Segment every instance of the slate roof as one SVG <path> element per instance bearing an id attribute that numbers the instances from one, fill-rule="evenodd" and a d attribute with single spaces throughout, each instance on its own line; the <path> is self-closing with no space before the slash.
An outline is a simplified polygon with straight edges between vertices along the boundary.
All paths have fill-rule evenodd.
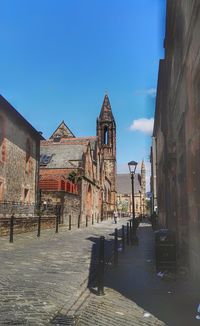
<path id="1" fill-rule="evenodd" d="M 116 179 L 116 183 L 117 193 L 120 194 L 131 194 L 132 192 L 131 178 L 130 174 L 117 174 Z M 135 193 L 139 193 L 139 189 L 141 192 L 141 178 L 140 174 L 135 174 L 134 183 L 134 191 Z"/>
<path id="2" fill-rule="evenodd" d="M 46 155 L 47 157 L 52 156 L 48 163 L 45 166 L 47 168 L 61 168 L 59 169 L 68 168 L 73 168 L 73 163 L 77 166 L 77 162 L 71 162 L 70 164 L 70 161 L 81 161 L 83 153 L 87 150 L 87 145 L 83 144 L 69 144 L 61 143 L 51 144 L 51 143 L 43 145 L 42 142 L 40 151 L 41 157 L 41 161 L 44 157 Z M 42 160 L 40 165 L 44 166 Z"/>

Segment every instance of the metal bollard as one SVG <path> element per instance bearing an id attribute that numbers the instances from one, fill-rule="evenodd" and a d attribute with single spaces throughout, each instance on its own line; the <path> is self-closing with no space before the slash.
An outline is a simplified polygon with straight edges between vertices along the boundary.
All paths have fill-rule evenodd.
<path id="1" fill-rule="evenodd" d="M 94 225 L 94 214 L 92 214 L 92 225 Z"/>
<path id="2" fill-rule="evenodd" d="M 79 213 L 78 220 L 78 228 L 80 228 L 80 221 L 81 215 Z"/>
<path id="3" fill-rule="evenodd" d="M 86 227 L 88 227 L 88 216 L 86 214 Z"/>
<path id="4" fill-rule="evenodd" d="M 115 232 L 114 247 L 114 266 L 117 266 L 118 264 L 118 230 L 116 227 Z"/>
<path id="5" fill-rule="evenodd" d="M 100 236 L 99 249 L 98 267 L 98 278 L 97 291 L 98 295 L 104 295 L 104 273 L 105 265 L 104 250 L 104 246 L 105 238 L 104 236 Z"/>
<path id="6" fill-rule="evenodd" d="M 125 228 L 123 224 L 122 226 L 122 249 L 124 252 L 125 248 Z"/>
<path id="7" fill-rule="evenodd" d="M 130 242 L 132 246 L 133 244 L 133 225 L 131 220 L 130 222 Z"/>
<path id="8" fill-rule="evenodd" d="M 10 241 L 9 239 L 10 243 L 13 243 L 13 238 L 14 224 L 14 215 L 11 215 L 10 222 Z"/>
<path id="9" fill-rule="evenodd" d="M 39 212 L 38 221 L 38 228 L 37 237 L 40 237 L 41 223 L 41 216 Z"/>
<path id="10" fill-rule="evenodd" d="M 98 213 L 97 219 L 97 223 L 99 223 L 99 215 Z"/>
<path id="11" fill-rule="evenodd" d="M 57 213 L 56 218 L 56 228 L 55 233 L 59 233 L 58 232 L 59 218 L 59 215 Z"/>
<path id="12" fill-rule="evenodd" d="M 69 230 L 71 230 L 71 213 L 69 216 Z"/>
<path id="13" fill-rule="evenodd" d="M 129 223 L 127 221 L 127 235 L 126 239 L 127 241 L 127 245 L 129 245 Z"/>

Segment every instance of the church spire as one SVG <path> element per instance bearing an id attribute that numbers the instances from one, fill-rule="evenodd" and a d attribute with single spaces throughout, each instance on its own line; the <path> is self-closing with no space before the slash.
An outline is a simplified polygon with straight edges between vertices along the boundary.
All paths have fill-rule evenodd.
<path id="1" fill-rule="evenodd" d="M 145 171 L 145 165 L 144 160 L 142 160 L 141 167 L 141 171 Z"/>
<path id="2" fill-rule="evenodd" d="M 113 116 L 111 107 L 109 99 L 107 93 L 104 98 L 101 110 L 99 117 L 100 120 L 107 121 L 114 121 L 114 117 Z"/>

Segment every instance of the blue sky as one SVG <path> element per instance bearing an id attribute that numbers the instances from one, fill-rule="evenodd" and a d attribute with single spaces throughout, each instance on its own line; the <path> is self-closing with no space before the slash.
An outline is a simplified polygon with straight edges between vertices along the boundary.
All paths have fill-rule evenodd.
<path id="1" fill-rule="evenodd" d="M 139 161 L 143 159 L 148 160 L 150 142 L 149 127 L 153 121 L 139 119 L 152 119 L 154 111 L 159 59 L 163 57 L 163 47 L 165 16 L 165 0 L 34 0 L 0 0 L 1 7 L 0 34 L 1 49 L 0 54 L 0 92 L 36 129 L 41 130 L 46 138 L 54 131 L 59 123 L 64 120 L 76 136 L 96 135 L 96 119 L 99 114 L 105 91 L 108 93 L 117 125 L 117 150 L 118 172 L 126 172 L 127 161 L 134 160 Z"/>

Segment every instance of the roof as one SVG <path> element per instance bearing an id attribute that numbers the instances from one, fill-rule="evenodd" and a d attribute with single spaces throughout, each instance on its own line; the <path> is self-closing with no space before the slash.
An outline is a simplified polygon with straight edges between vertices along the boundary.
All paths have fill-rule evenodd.
<path id="1" fill-rule="evenodd" d="M 77 144 L 71 143 L 73 144 L 59 143 L 53 144 L 49 143 L 48 146 L 42 142 L 41 143 L 41 147 L 40 151 L 41 155 L 41 166 L 45 166 L 45 168 L 71 168 L 75 167 L 75 168 L 79 166 L 78 161 L 82 160 L 83 153 L 86 151 L 87 147 L 87 143 L 85 144 Z"/>
<path id="2" fill-rule="evenodd" d="M 122 194 L 130 194 L 132 193 L 132 189 L 131 178 L 130 174 L 117 174 L 116 177 L 116 183 L 117 193 Z M 141 178 L 140 174 L 135 174 L 134 181 L 134 193 L 139 193 L 140 190 L 141 192 Z"/>
<path id="3" fill-rule="evenodd" d="M 65 123 L 64 121 L 64 119 L 54 132 L 51 136 L 50 139 L 57 137 L 64 138 L 74 138 L 75 136 Z"/>
<path id="4" fill-rule="evenodd" d="M 100 120 L 107 121 L 114 121 L 114 117 L 113 116 L 111 107 L 110 102 L 108 96 L 109 95 L 105 95 L 102 106 L 101 111 L 99 117 Z"/>
<path id="5" fill-rule="evenodd" d="M 93 137 L 84 137 L 66 138 L 61 138 L 59 142 L 55 142 L 53 138 L 46 140 L 41 142 L 41 145 L 46 146 L 52 145 L 52 146 L 60 144 L 77 145 L 88 145 L 86 144 L 90 143 L 91 149 L 94 150 L 95 150 L 97 142 L 97 137 L 95 136 Z"/>
<path id="6" fill-rule="evenodd" d="M 39 131 L 37 131 L 22 115 L 6 100 L 1 94 L 0 96 L 0 112 L 3 111 L 7 114 L 5 115 L 11 115 L 18 121 L 23 124 L 23 126 L 29 130 L 35 137 L 40 139 L 43 140 L 44 140 L 44 138 Z"/>

